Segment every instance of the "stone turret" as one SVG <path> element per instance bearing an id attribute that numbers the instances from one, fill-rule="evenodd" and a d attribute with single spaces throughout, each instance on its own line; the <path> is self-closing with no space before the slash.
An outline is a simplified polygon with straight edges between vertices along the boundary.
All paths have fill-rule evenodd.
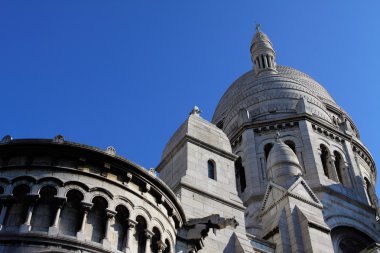
<path id="1" fill-rule="evenodd" d="M 254 69 L 257 76 L 258 75 L 263 72 L 276 73 L 275 52 L 272 46 L 272 44 L 267 35 L 260 30 L 260 26 L 259 23 L 256 27 L 256 32 L 252 41 L 250 49 L 251 53 L 251 59 L 254 65 Z"/>
<path id="2" fill-rule="evenodd" d="M 279 132 L 276 137 L 275 143 L 269 154 L 267 164 L 267 170 L 270 171 L 273 182 L 285 187 L 290 183 L 294 181 L 296 177 L 302 174 L 300 165 L 298 159 L 296 155 L 291 148 L 280 139 Z"/>

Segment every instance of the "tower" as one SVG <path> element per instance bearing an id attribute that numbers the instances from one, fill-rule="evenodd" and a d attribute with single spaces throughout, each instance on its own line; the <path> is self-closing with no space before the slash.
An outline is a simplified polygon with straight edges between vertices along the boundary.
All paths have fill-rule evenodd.
<path id="1" fill-rule="evenodd" d="M 325 248 L 333 248 L 334 252 L 344 252 L 348 248 L 360 251 L 372 242 L 380 242 L 379 226 L 376 220 L 379 207 L 374 190 L 376 179 L 376 168 L 372 157 L 360 138 L 359 132 L 350 116 L 338 105 L 323 86 L 306 74 L 292 68 L 275 64 L 275 51 L 269 37 L 261 31 L 258 25 L 250 48 L 253 68 L 235 81 L 219 101 L 212 120 L 227 136 L 232 146 L 232 153 L 237 156 L 240 162 L 236 168 L 236 179 L 239 195 L 247 208 L 245 216 L 247 232 L 275 244 L 277 252 L 326 252 Z M 275 136 L 278 131 L 281 136 L 281 142 L 276 141 Z M 313 244 L 322 238 L 326 242 L 319 245 Z M 275 226 L 268 229 L 269 222 Z M 283 244 L 288 240 L 289 245 Z"/>

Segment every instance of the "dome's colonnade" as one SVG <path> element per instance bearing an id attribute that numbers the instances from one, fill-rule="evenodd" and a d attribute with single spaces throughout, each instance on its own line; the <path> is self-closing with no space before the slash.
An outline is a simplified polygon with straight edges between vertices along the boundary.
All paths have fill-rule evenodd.
<path id="1" fill-rule="evenodd" d="M 1 229 L 0 234 L 1 247 L 4 252 L 70 252 L 78 250 L 82 252 L 127 252 L 150 253 L 174 252 L 176 237 L 176 231 L 183 223 L 184 215 L 175 196 L 164 184 L 157 179 L 154 172 L 149 172 L 135 164 L 116 155 L 111 147 L 106 152 L 92 147 L 64 141 L 58 137 L 53 140 L 13 140 L 5 138 L 0 145 L 0 187 L 2 204 L 0 218 Z"/>

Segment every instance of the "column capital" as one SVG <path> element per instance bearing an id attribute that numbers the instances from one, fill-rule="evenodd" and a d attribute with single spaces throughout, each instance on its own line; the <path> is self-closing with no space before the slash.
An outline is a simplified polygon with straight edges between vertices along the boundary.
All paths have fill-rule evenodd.
<path id="1" fill-rule="evenodd" d="M 15 201 L 15 199 L 13 195 L 4 195 L 0 197 L 1 204 L 2 202 L 4 206 L 5 205 L 7 206 L 11 204 Z"/>
<path id="2" fill-rule="evenodd" d="M 86 202 L 82 201 L 81 204 L 81 206 L 84 212 L 87 212 L 85 213 L 89 212 L 93 205 L 93 203 Z"/>
<path id="3" fill-rule="evenodd" d="M 41 197 L 40 196 L 39 194 L 27 194 L 27 201 L 29 205 L 33 205 L 36 204 L 37 200 Z"/>
<path id="4" fill-rule="evenodd" d="M 54 197 L 54 203 L 58 206 L 56 207 L 62 208 L 65 203 L 66 203 L 67 199 L 68 198 L 62 197 L 56 197 L 58 196 Z"/>
<path id="5" fill-rule="evenodd" d="M 131 219 L 127 219 L 126 221 L 127 223 L 128 229 L 133 229 L 137 224 L 137 222 Z"/>
<path id="6" fill-rule="evenodd" d="M 107 208 L 106 211 L 106 212 L 108 219 L 112 219 L 117 213 L 116 211 L 112 210 L 111 210 Z"/>
<path id="7" fill-rule="evenodd" d="M 147 229 L 145 229 L 145 236 L 147 240 L 150 240 L 154 234 L 153 232 Z"/>
<path id="8" fill-rule="evenodd" d="M 167 245 L 161 240 L 157 241 L 157 246 L 159 251 L 164 251 L 166 249 Z"/>

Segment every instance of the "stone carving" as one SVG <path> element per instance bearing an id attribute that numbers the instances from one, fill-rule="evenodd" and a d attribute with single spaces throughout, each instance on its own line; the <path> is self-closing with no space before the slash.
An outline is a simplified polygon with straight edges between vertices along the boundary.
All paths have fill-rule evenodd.
<path id="1" fill-rule="evenodd" d="M 207 236 L 210 229 L 213 229 L 214 234 L 216 234 L 216 229 L 223 229 L 227 227 L 228 226 L 232 227 L 234 230 L 239 224 L 235 218 L 224 218 L 219 216 L 221 215 L 217 214 L 214 214 L 203 218 L 193 219 L 189 219 L 189 220 L 185 225 L 185 227 L 188 231 L 187 235 L 187 239 L 203 239 Z"/>
<path id="2" fill-rule="evenodd" d="M 107 146 L 106 153 L 108 153 L 110 155 L 116 155 L 116 149 L 114 147 L 110 146 L 108 148 Z"/>

